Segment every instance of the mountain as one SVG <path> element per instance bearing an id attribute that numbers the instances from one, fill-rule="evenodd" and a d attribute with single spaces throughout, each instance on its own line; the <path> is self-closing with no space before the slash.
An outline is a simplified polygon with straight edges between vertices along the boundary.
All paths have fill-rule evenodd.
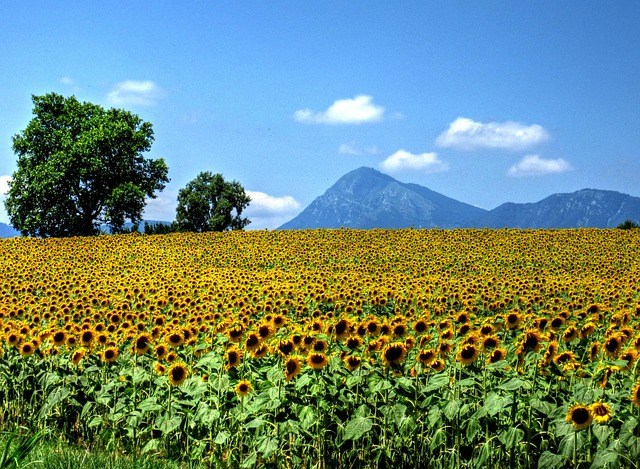
<path id="1" fill-rule="evenodd" d="M 384 228 L 404 228 L 412 226 L 416 228 L 455 228 L 468 226 L 470 220 L 481 217 L 486 211 L 445 196 L 419 185 L 400 182 L 371 168 L 362 167 L 348 173 L 341 178 L 321 196 L 317 198 L 295 218 L 281 226 L 280 229 L 334 228 L 345 227 L 359 229 Z"/>
<path id="2" fill-rule="evenodd" d="M 435 228 L 577 228 L 582 227 L 613 228 L 628 220 L 640 222 L 640 198 L 613 191 L 592 189 L 586 189 L 564 194 L 554 194 L 536 203 L 505 203 L 490 211 L 481 209 L 450 198 L 419 185 L 402 183 L 371 168 L 362 167 L 348 173 L 341 178 L 321 196 L 317 198 L 295 218 L 283 225 L 278 229 L 335 228 L 344 227 L 360 229 L 383 228 Z"/>
<path id="3" fill-rule="evenodd" d="M 8 238 L 15 237 L 20 235 L 19 231 L 16 230 L 11 226 L 7 224 L 0 222 L 0 238 Z"/>
<path id="4" fill-rule="evenodd" d="M 564 193 L 554 194 L 536 203 L 505 203 L 486 213 L 472 222 L 473 226 L 479 227 L 498 228 L 508 227 L 517 228 L 614 228 L 626 220 L 631 219 L 636 221 L 640 220 L 640 198 L 613 191 L 592 189 L 584 189 L 571 193 Z"/>

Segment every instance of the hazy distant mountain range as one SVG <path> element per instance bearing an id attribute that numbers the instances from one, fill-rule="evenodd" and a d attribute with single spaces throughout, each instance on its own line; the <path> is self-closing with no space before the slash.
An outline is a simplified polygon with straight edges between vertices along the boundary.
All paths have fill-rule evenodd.
<path id="1" fill-rule="evenodd" d="M 614 228 L 628 219 L 640 221 L 640 198 L 613 191 L 586 189 L 567 194 L 555 194 L 535 203 L 506 203 L 488 211 L 453 199 L 416 184 L 402 183 L 371 168 L 362 167 L 344 175 L 321 196 L 317 198 L 295 218 L 281 226 L 280 229 L 331 228 L 345 227 L 359 229 L 384 228 L 494 228 L 577 228 L 581 227 Z"/>
<path id="2" fill-rule="evenodd" d="M 372 168 L 362 167 L 344 175 L 322 195 L 318 197 L 296 217 L 283 225 L 278 229 L 347 228 L 361 229 L 384 228 L 478 228 L 577 228 L 581 227 L 614 228 L 627 220 L 640 221 L 640 198 L 613 191 L 592 189 L 583 189 L 572 193 L 552 195 L 536 203 L 505 203 L 492 210 L 486 210 L 458 201 L 419 185 L 401 182 Z M 0 223 L 0 238 L 18 236 L 19 232 L 9 225 Z M 170 223 L 151 221 L 149 223 Z M 144 225 L 143 221 L 140 226 L 142 231 Z"/>

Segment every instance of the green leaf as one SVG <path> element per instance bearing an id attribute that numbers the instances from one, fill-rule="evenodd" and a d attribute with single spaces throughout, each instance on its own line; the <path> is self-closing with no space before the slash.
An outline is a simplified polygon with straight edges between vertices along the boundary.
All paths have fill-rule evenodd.
<path id="1" fill-rule="evenodd" d="M 595 425 L 591 428 L 593 428 L 593 433 L 600 442 L 605 442 L 614 434 L 614 429 L 606 425 Z"/>
<path id="2" fill-rule="evenodd" d="M 244 427 L 247 429 L 254 428 L 258 428 L 262 427 L 266 423 L 263 419 L 258 417 L 245 424 Z"/>
<path id="3" fill-rule="evenodd" d="M 570 460 L 571 461 L 574 450 L 574 444 L 576 453 L 579 453 L 582 447 L 585 443 L 588 440 L 584 431 L 573 431 L 562 438 L 559 445 L 559 451 L 561 455 Z"/>
<path id="4" fill-rule="evenodd" d="M 94 415 L 87 424 L 89 428 L 91 428 L 103 425 L 104 421 L 101 415 Z"/>
<path id="5" fill-rule="evenodd" d="M 166 435 L 170 434 L 172 432 L 176 429 L 179 428 L 182 423 L 182 416 L 175 415 L 169 419 L 165 419 L 159 426 L 160 430 Z"/>
<path id="6" fill-rule="evenodd" d="M 431 377 L 429 381 L 427 386 L 425 387 L 424 392 L 430 392 L 441 389 L 443 387 L 449 384 L 450 378 L 446 373 L 441 373 Z"/>
<path id="7" fill-rule="evenodd" d="M 42 419 L 46 418 L 51 410 L 58 404 L 64 400 L 69 396 L 70 392 L 69 388 L 63 387 L 65 388 L 57 388 L 52 391 L 49 395 L 39 414 L 39 418 Z"/>
<path id="8" fill-rule="evenodd" d="M 604 467 L 608 465 L 613 468 L 620 467 L 620 458 L 618 454 L 614 451 L 608 449 L 604 449 L 604 450 L 597 452 L 593 460 L 591 465 L 591 469 L 599 468 Z"/>
<path id="9" fill-rule="evenodd" d="M 158 449 L 160 441 L 159 439 L 150 439 L 145 445 L 142 450 L 142 454 L 145 454 L 150 452 L 155 451 Z"/>
<path id="10" fill-rule="evenodd" d="M 265 435 L 257 439 L 257 448 L 258 452 L 262 453 L 263 458 L 267 459 L 278 449 L 279 445 L 279 439 L 271 436 Z"/>
<path id="11" fill-rule="evenodd" d="M 471 443 L 473 442 L 477 434 L 482 430 L 482 426 L 480 424 L 479 419 L 472 418 L 467 421 L 466 430 L 466 437 L 468 442 Z"/>
<path id="12" fill-rule="evenodd" d="M 161 410 L 164 408 L 159 404 L 157 403 L 157 399 L 155 396 L 151 396 L 140 402 L 137 408 L 142 412 L 156 412 Z"/>
<path id="13" fill-rule="evenodd" d="M 514 391 L 520 389 L 527 389 L 525 390 L 531 389 L 532 386 L 530 382 L 521 379 L 516 377 L 515 377 L 499 386 L 498 385 L 498 389 L 509 391 Z"/>
<path id="14" fill-rule="evenodd" d="M 460 401 L 456 399 L 453 400 L 448 402 L 446 406 L 443 408 L 443 412 L 447 419 L 452 420 L 455 418 L 460 408 Z"/>
<path id="15" fill-rule="evenodd" d="M 500 433 L 498 437 L 500 441 L 505 447 L 506 450 L 510 450 L 515 447 L 523 440 L 524 436 L 524 431 L 521 429 L 516 427 L 512 427 L 507 430 Z"/>
<path id="16" fill-rule="evenodd" d="M 355 417 L 346 425 L 343 440 L 357 440 L 361 438 L 364 434 L 371 430 L 373 426 L 372 422 L 370 418 L 362 417 Z"/>
<path id="17" fill-rule="evenodd" d="M 556 469 L 563 468 L 567 460 L 563 456 L 552 453 L 549 451 L 544 451 L 541 455 L 538 461 L 538 469 Z"/>
<path id="18" fill-rule="evenodd" d="M 217 434 L 214 440 L 215 445 L 216 444 L 221 445 L 225 444 L 231 435 L 228 431 L 222 430 L 220 430 Z"/>
<path id="19" fill-rule="evenodd" d="M 543 401 L 537 398 L 534 398 L 529 401 L 530 406 L 542 414 L 548 416 L 555 410 L 557 406 L 549 402 Z"/>

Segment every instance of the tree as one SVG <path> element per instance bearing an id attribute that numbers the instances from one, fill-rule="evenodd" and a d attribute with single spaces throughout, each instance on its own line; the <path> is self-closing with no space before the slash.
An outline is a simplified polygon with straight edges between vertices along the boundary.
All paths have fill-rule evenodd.
<path id="1" fill-rule="evenodd" d="M 149 151 L 154 138 L 151 124 L 143 121 L 136 115 L 121 109 L 106 109 L 87 102 L 81 103 L 73 96 L 66 98 L 53 92 L 43 96 L 32 96 L 34 117 L 23 131 L 13 137 L 13 151 L 18 155 L 17 168 L 13 175 L 5 205 L 12 225 L 24 235 L 58 237 L 97 234 L 101 224 L 107 224 L 114 233 L 123 232 L 125 220 L 129 219 L 137 230 L 141 219 L 146 197 L 155 198 L 155 191 L 161 191 L 169 180 L 167 176 L 168 169 L 163 159 L 145 159 L 141 153 Z"/>
<path id="2" fill-rule="evenodd" d="M 635 229 L 640 228 L 640 225 L 634 221 L 630 219 L 627 219 L 622 223 L 617 226 L 618 229 L 626 229 L 624 230 Z"/>
<path id="3" fill-rule="evenodd" d="M 209 172 L 201 172 L 195 179 L 188 183 L 186 187 L 180 190 L 178 196 L 178 203 L 176 211 L 176 220 L 182 231 L 195 231 L 199 232 L 212 231 L 240 230 L 250 223 L 249 219 L 241 217 L 243 209 L 247 207 L 251 199 L 245 192 L 244 188 L 236 181 L 226 182 L 221 174 L 213 174 Z"/>

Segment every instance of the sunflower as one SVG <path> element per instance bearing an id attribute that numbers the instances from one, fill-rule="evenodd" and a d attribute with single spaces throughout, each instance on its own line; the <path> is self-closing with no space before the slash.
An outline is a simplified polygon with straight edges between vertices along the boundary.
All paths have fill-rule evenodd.
<path id="1" fill-rule="evenodd" d="M 264 358 L 269 352 L 269 347 L 264 344 L 263 343 L 260 347 L 252 351 L 251 354 L 252 357 L 258 359 Z"/>
<path id="2" fill-rule="evenodd" d="M 323 353 L 312 353 L 308 355 L 307 360 L 308 365 L 315 370 L 319 370 L 323 368 L 328 365 L 329 361 L 328 357 Z"/>
<path id="3" fill-rule="evenodd" d="M 62 344 L 66 343 L 67 338 L 67 334 L 64 330 L 60 330 L 60 331 L 55 332 L 51 337 L 52 340 L 54 345 L 59 346 L 64 345 Z"/>
<path id="4" fill-rule="evenodd" d="M 107 363 L 111 363 L 117 360 L 119 353 L 118 349 L 114 347 L 108 347 L 102 352 L 101 357 L 103 361 Z"/>
<path id="5" fill-rule="evenodd" d="M 581 430 L 588 427 L 592 423 L 593 417 L 590 408 L 582 404 L 575 404 L 569 408 L 565 418 L 567 422 L 571 423 L 576 430 Z"/>
<path id="6" fill-rule="evenodd" d="M 399 324 L 395 324 L 392 328 L 392 333 L 395 338 L 400 338 L 407 334 L 408 333 L 407 326 L 403 323 L 397 323 Z"/>
<path id="7" fill-rule="evenodd" d="M 416 321 L 413 325 L 413 329 L 415 333 L 419 335 L 424 333 L 426 332 L 428 328 L 427 323 L 424 319 L 421 319 Z"/>
<path id="8" fill-rule="evenodd" d="M 417 355 L 416 360 L 422 364 L 424 366 L 428 365 L 435 360 L 437 355 L 435 350 L 433 349 L 428 349 L 426 350 L 421 350 Z"/>
<path id="9" fill-rule="evenodd" d="M 15 333 L 11 333 L 7 335 L 5 339 L 9 345 L 13 346 L 17 346 L 22 342 L 22 338 L 19 334 Z"/>
<path id="10" fill-rule="evenodd" d="M 244 329 L 241 325 L 237 325 L 232 328 L 228 330 L 227 331 L 228 338 L 233 342 L 239 342 L 241 339 L 244 333 Z"/>
<path id="11" fill-rule="evenodd" d="M 184 383 L 188 375 L 188 369 L 184 363 L 179 362 L 172 365 L 168 372 L 169 383 L 173 386 L 179 386 Z"/>
<path id="12" fill-rule="evenodd" d="M 236 347 L 232 347 L 227 350 L 225 354 L 226 358 L 226 363 L 225 368 L 228 369 L 234 368 L 240 365 L 242 358 L 242 354 Z"/>
<path id="13" fill-rule="evenodd" d="M 343 318 L 336 323 L 334 327 L 334 332 L 336 340 L 342 340 L 349 336 L 351 329 L 351 325 L 348 320 Z"/>
<path id="14" fill-rule="evenodd" d="M 349 371 L 353 371 L 358 368 L 359 368 L 362 362 L 361 358 L 353 355 L 349 355 L 344 358 L 344 362 L 346 366 Z"/>
<path id="15" fill-rule="evenodd" d="M 158 360 L 161 360 L 167 355 L 168 351 L 168 346 L 164 343 L 159 343 L 155 348 L 155 353 Z"/>
<path id="16" fill-rule="evenodd" d="M 237 383 L 237 384 L 234 389 L 235 389 L 235 393 L 240 397 L 246 397 L 253 389 L 251 382 L 250 382 L 246 380 L 242 380 Z"/>
<path id="17" fill-rule="evenodd" d="M 605 354 L 608 358 L 615 359 L 619 354 L 622 346 L 622 342 L 618 336 L 612 335 L 605 341 L 603 349 Z"/>
<path id="18" fill-rule="evenodd" d="M 86 330 L 80 335 L 80 340 L 83 346 L 88 347 L 92 344 L 95 338 L 94 332 L 93 331 L 89 329 L 90 330 Z"/>
<path id="19" fill-rule="evenodd" d="M 274 335 L 275 331 L 271 324 L 269 323 L 263 323 L 263 324 L 259 326 L 257 330 L 257 334 L 260 338 L 262 340 L 266 340 L 270 338 Z"/>
<path id="20" fill-rule="evenodd" d="M 177 332 L 172 332 L 167 338 L 167 342 L 170 346 L 174 347 L 178 347 L 183 345 L 185 340 L 184 335 L 179 332 L 175 331 Z"/>
<path id="21" fill-rule="evenodd" d="M 626 351 L 620 355 L 618 359 L 621 360 L 627 361 L 627 365 L 621 368 L 621 369 L 626 371 L 630 370 L 633 366 L 638 356 L 638 352 L 635 349 L 631 348 Z"/>
<path id="22" fill-rule="evenodd" d="M 137 338 L 134 343 L 133 352 L 137 355 L 144 355 L 150 350 L 151 346 L 152 339 L 150 335 L 146 333 L 141 333 Z"/>
<path id="23" fill-rule="evenodd" d="M 35 351 L 36 350 L 32 343 L 30 342 L 25 342 L 20 345 L 19 351 L 22 356 L 25 357 L 32 355 Z"/>
<path id="24" fill-rule="evenodd" d="M 245 350 L 252 352 L 260 348 L 261 344 L 261 339 L 256 333 L 252 332 L 253 333 L 250 333 L 245 341 Z"/>
<path id="25" fill-rule="evenodd" d="M 604 424 L 608 422 L 612 416 L 613 412 L 610 406 L 606 402 L 597 401 L 592 404 L 589 408 L 594 420 L 599 424 Z"/>
<path id="26" fill-rule="evenodd" d="M 86 353 L 86 349 L 81 347 L 82 348 L 77 349 L 72 355 L 72 360 L 71 358 L 72 363 L 76 366 L 79 365 L 80 361 L 82 360 Z"/>
<path id="27" fill-rule="evenodd" d="M 295 356 L 289 357 L 285 363 L 285 368 L 284 372 L 286 381 L 288 382 L 296 376 L 302 371 L 302 361 L 299 357 Z"/>
<path id="28" fill-rule="evenodd" d="M 562 339 L 565 343 L 569 343 L 575 340 L 579 337 L 579 332 L 575 326 L 569 326 L 562 334 Z"/>
<path id="29" fill-rule="evenodd" d="M 377 320 L 378 319 L 374 318 L 365 323 L 366 333 L 370 335 L 378 335 L 380 331 L 380 325 Z"/>
<path id="30" fill-rule="evenodd" d="M 513 330 L 518 328 L 523 320 L 524 316 L 519 312 L 512 312 L 508 314 L 504 318 L 507 329 Z"/>
<path id="31" fill-rule="evenodd" d="M 173 351 L 166 354 L 165 359 L 166 362 L 171 363 L 175 362 L 177 360 L 178 356 L 176 353 L 176 352 Z"/>
<path id="32" fill-rule="evenodd" d="M 386 345 L 383 349 L 381 354 L 381 358 L 385 366 L 395 365 L 399 365 L 403 362 L 407 352 L 405 344 L 402 342 L 394 342 Z"/>
<path id="33" fill-rule="evenodd" d="M 430 368 L 437 372 L 441 372 L 444 368 L 445 366 L 445 362 L 441 359 L 436 359 L 430 363 Z"/>
<path id="34" fill-rule="evenodd" d="M 632 403 L 637 406 L 640 407 L 640 381 L 635 384 L 630 397 Z"/>
<path id="35" fill-rule="evenodd" d="M 596 326 L 593 322 L 588 322 L 581 327 L 579 332 L 580 338 L 584 339 L 589 337 L 590 336 L 595 332 Z"/>
<path id="36" fill-rule="evenodd" d="M 491 364 L 496 363 L 502 361 L 506 359 L 507 353 L 506 349 L 498 347 L 492 350 L 487 359 L 487 364 Z"/>
<path id="37" fill-rule="evenodd" d="M 286 357 L 292 353 L 295 349 L 295 345 L 291 339 L 286 339 L 288 340 L 282 340 L 276 345 L 276 349 L 279 354 L 283 357 Z"/>
<path id="38" fill-rule="evenodd" d="M 483 339 L 481 344 L 483 352 L 485 352 L 491 349 L 494 349 L 500 346 L 500 340 L 497 336 L 493 335 L 485 335 Z"/>
<path id="39" fill-rule="evenodd" d="M 515 354 L 519 355 L 525 353 L 529 350 L 536 352 L 538 352 L 542 346 L 542 342 L 543 338 L 537 330 L 532 329 L 525 332 L 522 338 L 519 346 Z"/>
<path id="40" fill-rule="evenodd" d="M 464 365 L 469 365 L 476 361 L 479 356 L 479 351 L 474 345 L 467 344 L 460 349 L 456 355 L 456 361 L 461 363 Z"/>
<path id="41" fill-rule="evenodd" d="M 154 370 L 157 374 L 162 375 L 166 373 L 166 368 L 162 363 L 158 362 L 156 362 L 154 366 Z"/>
<path id="42" fill-rule="evenodd" d="M 363 345 L 363 341 L 361 337 L 357 335 L 353 336 L 350 336 L 346 341 L 346 346 L 350 349 L 355 349 Z"/>

